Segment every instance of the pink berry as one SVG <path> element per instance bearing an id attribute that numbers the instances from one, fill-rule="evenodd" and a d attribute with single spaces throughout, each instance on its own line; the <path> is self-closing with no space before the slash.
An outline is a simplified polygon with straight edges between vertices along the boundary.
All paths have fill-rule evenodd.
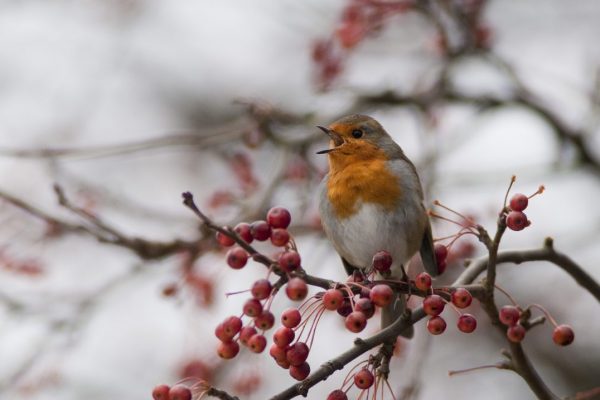
<path id="1" fill-rule="evenodd" d="M 516 211 L 523 211 L 527 208 L 528 204 L 528 198 L 525 194 L 518 193 L 513 196 L 510 201 L 509 205 L 511 210 Z"/>
<path id="2" fill-rule="evenodd" d="M 290 237 L 289 232 L 285 229 L 280 228 L 276 228 L 271 231 L 271 243 L 276 246 L 281 247 L 285 246 L 289 241 Z"/>
<path id="3" fill-rule="evenodd" d="M 227 252 L 226 259 L 229 266 L 234 269 L 239 269 L 243 268 L 246 264 L 248 259 L 248 254 L 245 250 L 240 247 L 234 247 Z"/>
<path id="4" fill-rule="evenodd" d="M 324 294 L 322 300 L 323 305 L 325 309 L 330 310 L 336 310 L 340 308 L 344 302 L 344 294 L 340 290 L 334 289 L 328 289 Z"/>
<path id="5" fill-rule="evenodd" d="M 515 324 L 517 325 L 510 326 L 507 330 L 507 336 L 509 340 L 515 343 L 519 343 L 520 342 L 524 339 L 526 332 L 525 328 L 521 325 L 519 324 Z"/>
<path id="6" fill-rule="evenodd" d="M 445 260 L 441 260 L 443 261 L 437 261 L 437 265 L 438 275 L 440 275 L 444 273 L 447 267 L 447 261 Z"/>
<path id="7" fill-rule="evenodd" d="M 354 311 L 347 316 L 345 320 L 345 325 L 348 330 L 354 333 L 360 332 L 366 327 L 367 323 L 367 319 L 364 313 L 358 311 Z"/>
<path id="8" fill-rule="evenodd" d="M 290 212 L 286 209 L 282 207 L 273 207 L 268 211 L 267 216 L 267 221 L 270 226 L 274 228 L 282 228 L 284 229 L 288 227 L 291 221 L 291 216 Z"/>
<path id="9" fill-rule="evenodd" d="M 270 238 L 271 232 L 271 228 L 269 224 L 265 221 L 260 220 L 253 222 L 250 226 L 250 230 L 251 234 L 256 240 L 260 241 L 264 241 Z"/>
<path id="10" fill-rule="evenodd" d="M 446 328 L 446 323 L 444 319 L 439 316 L 435 316 L 428 320 L 427 324 L 427 328 L 430 333 L 434 335 L 438 335 L 444 332 Z"/>
<path id="11" fill-rule="evenodd" d="M 283 348 L 276 345 L 277 344 L 272 344 L 270 348 L 269 353 L 276 361 L 280 361 L 287 360 L 286 356 L 287 348 Z"/>
<path id="12" fill-rule="evenodd" d="M 267 342 L 265 336 L 257 333 L 258 334 L 253 335 L 248 341 L 247 345 L 250 350 L 255 353 L 260 353 L 264 351 Z"/>
<path id="13" fill-rule="evenodd" d="M 442 313 L 445 307 L 445 303 L 441 296 L 434 294 L 426 297 L 423 301 L 423 308 L 425 313 L 431 316 L 436 316 Z"/>
<path id="14" fill-rule="evenodd" d="M 458 321 L 457 326 L 460 331 L 465 333 L 469 333 L 473 332 L 476 328 L 477 324 L 475 317 L 470 314 L 464 314 L 459 317 Z"/>
<path id="15" fill-rule="evenodd" d="M 432 280 L 431 276 L 427 273 L 423 272 L 418 274 L 415 278 L 415 286 L 420 290 L 424 291 L 428 291 L 432 286 Z"/>
<path id="16" fill-rule="evenodd" d="M 355 311 L 357 311 L 363 313 L 367 319 L 369 319 L 374 315 L 375 311 L 375 306 L 371 300 L 367 298 L 359 298 L 355 303 Z"/>
<path id="17" fill-rule="evenodd" d="M 374 381 L 374 375 L 368 370 L 364 368 L 357 372 L 354 376 L 354 382 L 356 386 L 360 389 L 367 389 L 371 387 L 373 385 Z"/>
<path id="18" fill-rule="evenodd" d="M 191 390 L 188 388 L 182 385 L 174 385 L 169 391 L 169 400 L 191 400 L 192 396 Z"/>
<path id="19" fill-rule="evenodd" d="M 308 287 L 306 283 L 300 278 L 295 277 L 289 280 L 286 287 L 285 291 L 288 298 L 294 301 L 300 301 L 307 297 L 308 291 Z"/>
<path id="20" fill-rule="evenodd" d="M 524 228 L 528 226 L 528 222 L 527 217 L 523 212 L 519 211 L 512 211 L 508 213 L 506 219 L 506 223 L 509 229 L 516 231 L 520 231 L 524 229 Z"/>
<path id="21" fill-rule="evenodd" d="M 294 328 L 300 324 L 301 320 L 301 315 L 298 309 L 294 308 L 285 309 L 281 315 L 281 321 L 284 326 L 288 328 Z"/>
<path id="22" fill-rule="evenodd" d="M 370 300 L 376 305 L 380 307 L 384 307 L 390 304 L 394 299 L 394 292 L 391 287 L 385 284 L 379 284 L 372 287 L 369 296 Z"/>
<path id="23" fill-rule="evenodd" d="M 574 341 L 574 332 L 572 328 L 568 325 L 563 324 L 558 326 L 554 329 L 552 337 L 554 342 L 558 345 L 562 346 L 566 346 L 570 344 Z"/>
<path id="24" fill-rule="evenodd" d="M 170 387 L 167 385 L 163 384 L 155 387 L 152 392 L 152 396 L 154 400 L 169 400 L 169 393 Z"/>
<path id="25" fill-rule="evenodd" d="M 263 310 L 263 312 L 258 316 L 254 319 L 254 323 L 257 328 L 263 330 L 267 330 L 273 327 L 275 319 L 274 314 L 267 310 Z"/>
<path id="26" fill-rule="evenodd" d="M 219 244 L 224 247 L 228 247 L 232 246 L 235 242 L 234 239 L 233 239 L 228 236 L 227 236 L 220 232 L 216 232 L 216 239 Z"/>
<path id="27" fill-rule="evenodd" d="M 499 312 L 499 319 L 503 324 L 508 326 L 512 326 L 516 325 L 519 320 L 520 316 L 520 311 L 516 306 L 506 305 L 501 308 Z"/>
<path id="28" fill-rule="evenodd" d="M 290 366 L 289 372 L 290 376 L 299 381 L 301 381 L 307 378 L 310 373 L 310 365 L 306 362 L 305 362 L 300 365 L 296 366 L 293 366 L 295 365 Z"/>
<path id="29" fill-rule="evenodd" d="M 217 349 L 217 352 L 220 357 L 224 359 L 231 359 L 235 357 L 238 353 L 239 351 L 239 345 L 237 342 L 233 341 L 231 342 L 220 342 Z"/>
<path id="30" fill-rule="evenodd" d="M 299 254 L 295 251 L 288 251 L 283 253 L 279 256 L 278 263 L 282 270 L 289 273 L 295 270 L 300 267 L 301 262 L 301 258 Z"/>
<path id="31" fill-rule="evenodd" d="M 391 255 L 386 251 L 381 250 L 376 253 L 373 257 L 372 261 L 374 269 L 380 272 L 386 272 L 390 270 L 393 261 Z"/>
<path id="32" fill-rule="evenodd" d="M 305 362 L 309 354 L 310 350 L 306 343 L 302 342 L 297 342 L 290 346 L 286 352 L 286 358 L 290 365 L 294 366 L 298 366 Z"/>
<path id="33" fill-rule="evenodd" d="M 251 233 L 251 228 L 249 224 L 244 222 L 237 224 L 234 229 L 234 230 L 242 239 L 248 243 L 252 242 L 254 238 Z"/>
<path id="34" fill-rule="evenodd" d="M 469 306 L 472 301 L 472 297 L 470 293 L 467 289 L 463 288 L 457 288 L 451 295 L 451 300 L 454 305 L 458 308 L 463 309 Z"/>
<path id="35" fill-rule="evenodd" d="M 285 348 L 292 343 L 295 337 L 295 333 L 292 329 L 285 327 L 279 327 L 273 335 L 273 341 L 278 347 Z"/>
<path id="36" fill-rule="evenodd" d="M 260 301 L 254 298 L 252 298 L 247 300 L 244 304 L 243 309 L 244 314 L 250 317 L 255 317 L 261 314 L 263 307 Z"/>
<path id="37" fill-rule="evenodd" d="M 242 326 L 242 322 L 240 318 L 234 316 L 230 316 L 215 328 L 215 336 L 222 341 L 226 342 L 231 341 L 236 334 L 240 331 Z"/>
<path id="38" fill-rule="evenodd" d="M 336 390 L 335 390 L 328 395 L 326 400 L 348 400 L 348 398 L 346 394 L 343 390 L 338 389 Z"/>
<path id="39" fill-rule="evenodd" d="M 269 280 L 265 279 L 259 279 L 253 283 L 253 285 L 251 289 L 251 293 L 254 298 L 258 300 L 262 300 L 268 298 L 270 295 L 272 290 L 272 286 Z"/>
<path id="40" fill-rule="evenodd" d="M 257 334 L 257 330 L 254 327 L 248 326 L 242 328 L 240 332 L 239 339 L 240 343 L 241 343 L 246 346 L 248 345 L 248 341 L 253 335 Z"/>

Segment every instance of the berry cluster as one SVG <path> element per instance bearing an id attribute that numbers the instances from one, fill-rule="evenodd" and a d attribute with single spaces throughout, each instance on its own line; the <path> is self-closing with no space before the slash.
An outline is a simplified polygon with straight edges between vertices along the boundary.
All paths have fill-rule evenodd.
<path id="1" fill-rule="evenodd" d="M 425 313 L 431 317 L 427 323 L 427 328 L 430 333 L 434 335 L 438 335 L 444 332 L 446 328 L 446 322 L 441 316 L 447 302 L 442 296 L 433 293 L 431 275 L 424 272 L 417 275 L 415 279 L 415 286 L 420 290 L 427 292 L 431 291 L 432 294 L 425 297 L 422 304 Z M 462 313 L 457 309 L 463 309 L 468 307 L 472 301 L 472 297 L 468 290 L 464 288 L 455 288 L 450 295 L 451 303 L 454 309 L 459 315 L 457 326 L 460 331 L 466 333 L 471 333 L 476 329 L 477 321 L 473 315 L 466 313 Z"/>
<path id="2" fill-rule="evenodd" d="M 404 13 L 413 7 L 412 3 L 407 1 L 383 2 L 363 0 L 352 0 L 342 11 L 340 20 L 334 33 L 329 38 L 317 40 L 313 45 L 312 58 L 317 68 L 317 82 L 322 89 L 328 89 L 334 80 L 342 72 L 344 60 L 353 49 L 368 36 L 373 36 L 379 33 L 390 16 Z"/>
<path id="3" fill-rule="evenodd" d="M 240 351 L 239 342 L 255 353 L 262 353 L 266 347 L 268 341 L 263 333 L 273 327 L 275 320 L 275 316 L 270 310 L 270 306 L 276 291 L 267 276 L 254 282 L 250 289 L 251 297 L 244 303 L 242 317 L 230 316 L 220 323 L 215 330 L 215 336 L 221 341 L 218 347 L 217 352 L 221 358 L 228 359 L 234 358 Z M 291 236 L 287 230 L 291 220 L 291 215 L 287 209 L 280 207 L 274 207 L 267 212 L 266 221 L 256 221 L 251 224 L 245 223 L 238 224 L 233 230 L 247 245 L 255 240 L 260 241 L 270 240 L 273 245 L 285 249 L 277 255 L 277 266 L 281 272 L 289 274 L 299 269 L 301 265 L 301 257 L 295 249 Z M 288 277 L 285 293 L 291 300 L 298 301 L 305 299 L 308 293 L 308 285 L 299 277 Z M 228 265 L 234 269 L 239 269 L 245 266 L 249 257 L 248 252 L 240 246 L 234 246 L 227 253 L 226 257 Z M 236 240 L 222 232 L 217 232 L 217 242 L 226 247 L 233 246 Z M 279 343 L 285 342 L 282 332 L 276 333 Z M 243 316 L 249 317 L 250 322 L 244 326 Z M 299 365 L 293 365 L 295 373 Z M 300 377 L 300 372 L 295 374 Z"/>
<path id="4" fill-rule="evenodd" d="M 171 387 L 164 384 L 162 384 L 155 387 L 152 392 L 152 396 L 154 400 L 192 400 L 192 393 L 191 389 L 183 385 L 178 384 Z"/>
<path id="5" fill-rule="evenodd" d="M 536 192 L 529 196 L 519 193 L 512 196 L 507 207 L 505 207 L 506 217 L 506 224 L 508 228 L 514 231 L 521 231 L 527 227 L 532 223 L 528 219 L 526 214 L 523 212 L 527 207 L 530 199 L 535 196 L 542 193 L 545 189 L 544 186 L 540 186 Z M 511 187 L 514 180 L 514 176 L 511 182 Z"/>
<path id="6" fill-rule="evenodd" d="M 504 325 L 508 326 L 506 334 L 508 339 L 513 342 L 518 343 L 522 341 L 525 337 L 527 330 L 524 323 L 528 320 L 531 313 L 529 308 L 537 308 L 542 311 L 554 326 L 552 338 L 555 344 L 562 346 L 566 346 L 570 344 L 574 341 L 574 330 L 568 325 L 564 324 L 558 325 L 549 313 L 542 307 L 538 305 L 531 305 L 528 309 L 524 310 L 515 305 L 506 305 L 501 308 L 499 312 L 499 319 Z"/>

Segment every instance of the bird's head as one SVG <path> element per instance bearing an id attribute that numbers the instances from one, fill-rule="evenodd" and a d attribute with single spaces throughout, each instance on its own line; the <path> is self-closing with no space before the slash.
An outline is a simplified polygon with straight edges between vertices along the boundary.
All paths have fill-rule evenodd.
<path id="1" fill-rule="evenodd" d="M 356 161 L 364 161 L 374 159 L 392 159 L 402 155 L 402 151 L 380 124 L 374 119 L 365 115 L 354 114 L 342 118 L 334 122 L 327 127 L 318 126 L 318 128 L 325 132 L 330 138 L 330 144 L 329 148 L 318 152 L 318 154 L 328 154 L 330 162 L 345 164 Z"/>

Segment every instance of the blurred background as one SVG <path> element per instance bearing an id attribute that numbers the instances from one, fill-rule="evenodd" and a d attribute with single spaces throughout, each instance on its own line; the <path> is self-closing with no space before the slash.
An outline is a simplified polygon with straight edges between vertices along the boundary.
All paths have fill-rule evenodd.
<path id="1" fill-rule="evenodd" d="M 345 114 L 359 112 L 375 116 L 416 164 L 427 192 L 427 206 L 435 199 L 476 219 L 492 233 L 511 175 L 518 176 L 513 191 L 531 194 L 543 183 L 547 191 L 531 200 L 527 215 L 533 224 L 522 232 L 507 231 L 502 249 L 538 248 L 546 237 L 599 280 L 600 194 L 600 46 L 600 5 L 597 1 L 371 0 L 302 1 L 242 0 L 164 2 L 148 0 L 0 1 L 0 364 L 0 399 L 150 399 L 153 386 L 194 375 L 248 399 L 267 399 L 295 382 L 267 356 L 244 351 L 233 361 L 218 360 L 213 329 L 226 315 L 239 314 L 248 294 L 224 295 L 248 289 L 250 282 L 267 274 L 262 266 L 252 263 L 239 272 L 228 268 L 212 234 L 201 228 L 195 216 L 181 204 L 180 192 L 192 191 L 202 209 L 221 225 L 263 219 L 270 206 L 282 205 L 292 210 L 292 227 L 306 271 L 330 279 L 345 279 L 341 263 L 320 230 L 315 187 L 327 170 L 326 159 L 314 153 L 328 144 L 314 125 L 325 125 Z M 392 365 L 392 386 L 398 399 L 526 399 L 534 397 L 522 379 L 512 372 L 490 369 L 449 377 L 447 372 L 499 362 L 504 341 L 475 304 L 468 310 L 479 318 L 479 328 L 468 336 L 457 331 L 453 314 L 448 311 L 448 332 L 432 338 L 419 323 L 414 340 L 404 341 Z M 570 396 L 599 387 L 600 356 L 598 302 L 565 273 L 549 263 L 500 266 L 498 283 L 523 305 L 542 303 L 560 323 L 572 324 L 577 338 L 570 347 L 555 347 L 548 322 L 528 333 L 523 345 L 546 382 L 558 396 Z M 350 347 L 355 336 L 345 331 L 342 318 L 327 314 L 321 320 L 309 361 L 313 368 Z M 452 248 L 450 265 L 437 284 L 447 284 L 460 273 L 464 259 L 484 255 L 481 244 L 461 238 Z M 342 384 L 347 368 L 311 390 L 308 399 L 321 399 Z M 434 220 L 434 237 L 456 233 L 453 225 Z M 274 310 L 282 310 L 292 303 L 283 295 L 274 300 Z M 375 333 L 378 324 L 371 322 L 361 337 Z M 498 295 L 499 305 L 509 301 Z"/>

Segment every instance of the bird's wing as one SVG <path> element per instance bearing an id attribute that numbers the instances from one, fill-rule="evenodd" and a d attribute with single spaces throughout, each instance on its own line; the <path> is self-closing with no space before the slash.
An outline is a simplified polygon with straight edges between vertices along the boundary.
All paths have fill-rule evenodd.
<path id="1" fill-rule="evenodd" d="M 427 273 L 433 276 L 438 276 L 438 268 L 435 255 L 434 248 L 431 226 L 428 220 L 427 225 L 423 236 L 420 249 L 420 253 L 424 267 Z"/>

